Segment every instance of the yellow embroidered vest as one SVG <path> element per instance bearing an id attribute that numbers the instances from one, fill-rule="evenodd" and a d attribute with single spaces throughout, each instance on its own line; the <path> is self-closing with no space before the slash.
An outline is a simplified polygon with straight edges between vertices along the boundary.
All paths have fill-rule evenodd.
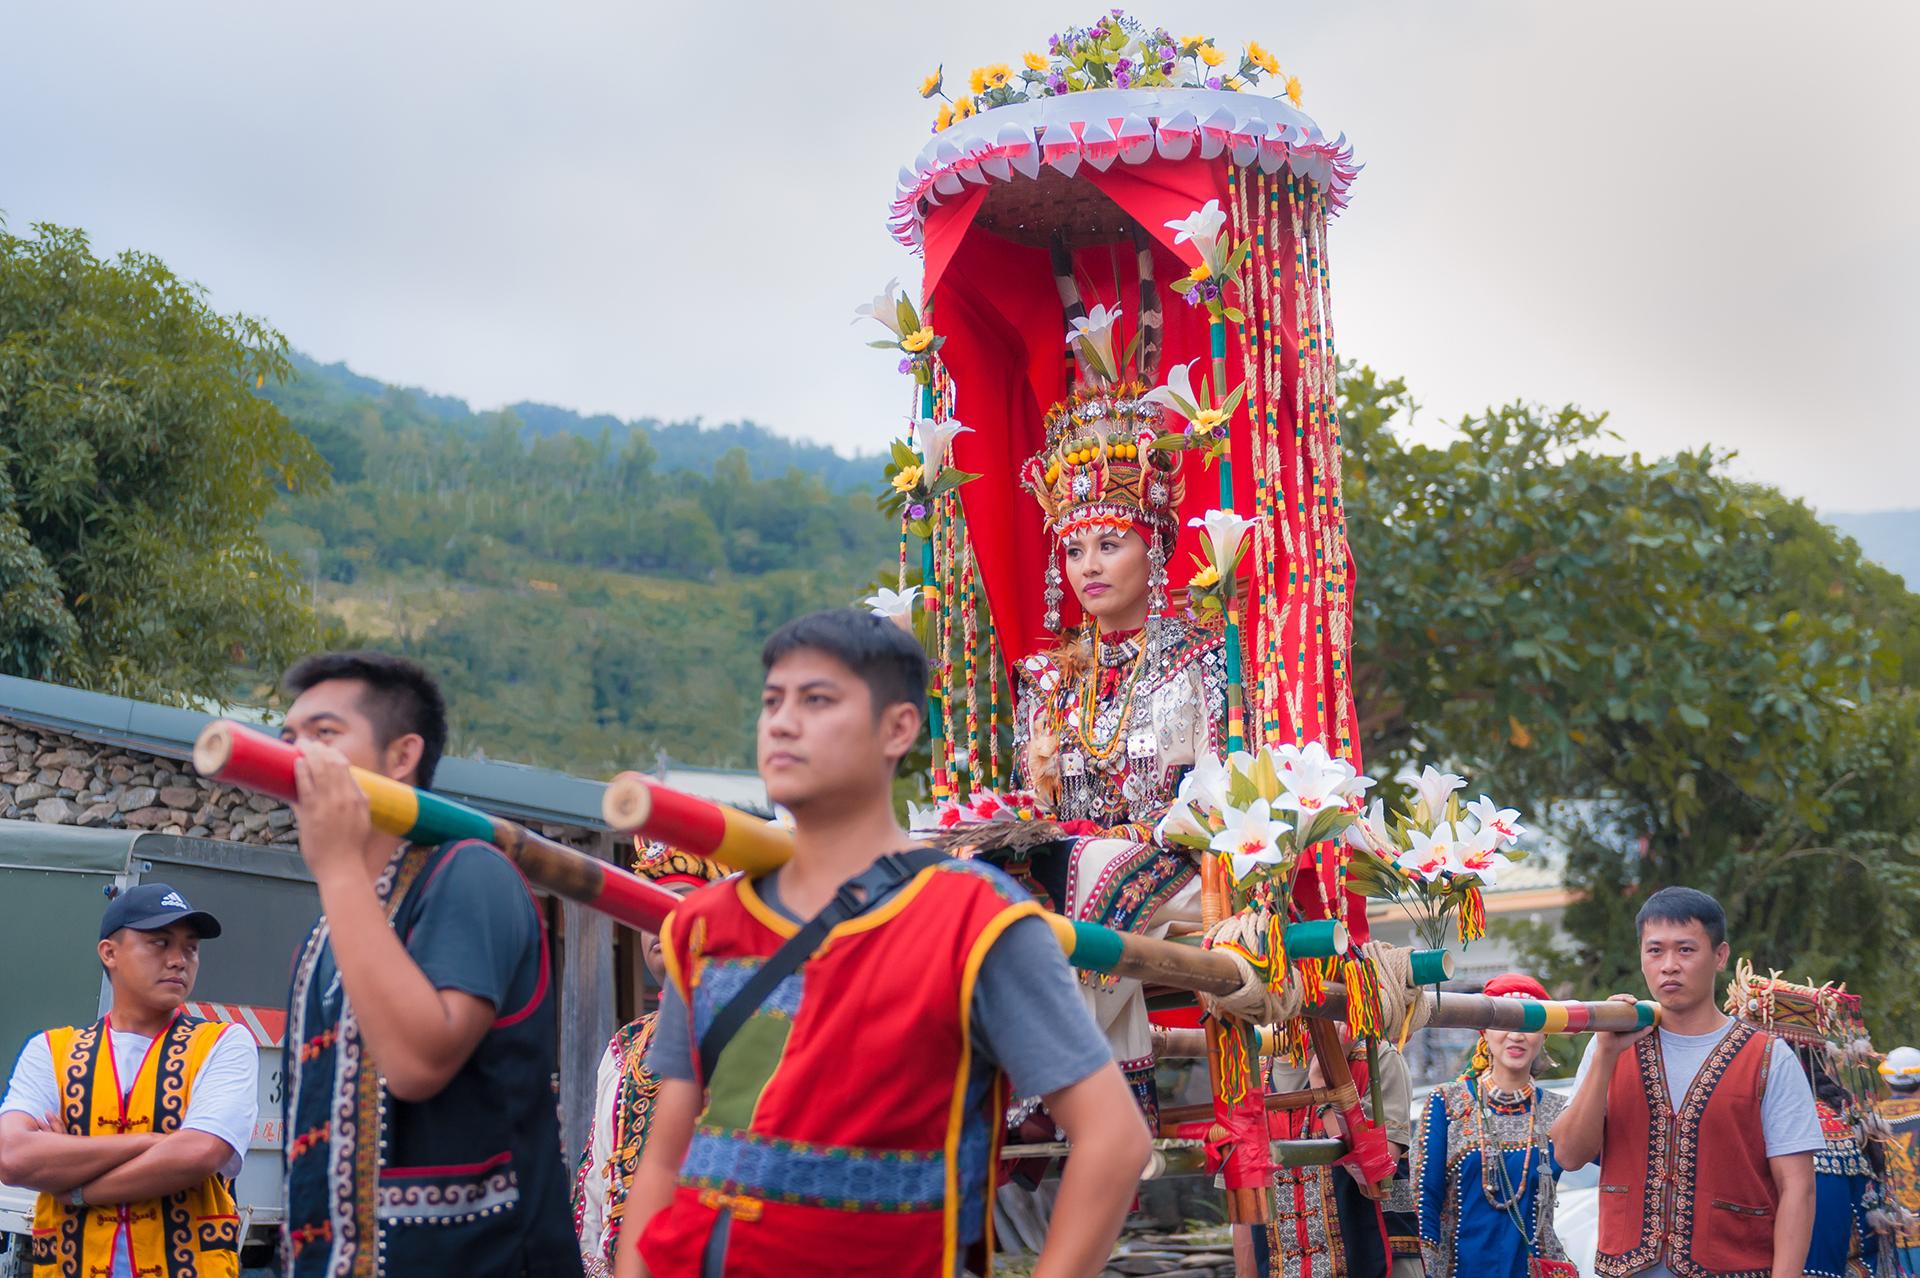
<path id="1" fill-rule="evenodd" d="M 110 1274 L 116 1238 L 124 1228 L 134 1278 L 238 1278 L 239 1223 L 233 1199 L 223 1178 L 216 1173 L 201 1184 L 160 1199 L 119 1205 L 77 1207 L 43 1193 L 36 1203 L 31 1254 L 34 1278 L 105 1278 Z M 185 1114 L 195 1078 L 227 1025 L 177 1015 L 150 1046 L 129 1088 L 123 1089 L 111 1048 L 109 1022 L 51 1030 L 47 1035 L 61 1106 L 62 1130 L 68 1134 L 96 1136 L 176 1131 Z"/>

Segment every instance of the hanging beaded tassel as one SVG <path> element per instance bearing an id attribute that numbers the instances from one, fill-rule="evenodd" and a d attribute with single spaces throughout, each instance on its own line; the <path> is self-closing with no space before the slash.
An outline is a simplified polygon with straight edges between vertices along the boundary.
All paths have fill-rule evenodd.
<path id="1" fill-rule="evenodd" d="M 961 531 L 963 643 L 964 649 L 964 692 L 966 703 L 966 763 L 969 797 L 978 792 L 980 780 L 979 735 L 979 708 L 976 653 L 977 647 L 976 591 L 974 554 L 963 527 Z"/>
<path id="2" fill-rule="evenodd" d="M 1353 1038 L 1378 1037 L 1384 1030 L 1384 1015 L 1381 1004 L 1379 976 L 1374 964 L 1356 949 L 1342 963 L 1343 982 L 1347 992 L 1347 1023 Z"/>
<path id="3" fill-rule="evenodd" d="M 1457 937 L 1463 945 L 1486 936 L 1486 915 L 1484 901 L 1480 889 L 1476 887 L 1467 889 L 1457 913 Z"/>
<path id="4" fill-rule="evenodd" d="M 988 763 L 991 788 L 997 791 L 1000 787 L 1000 750 L 999 739 L 1000 695 L 999 641 L 989 618 L 987 635 L 989 717 L 988 738 Z"/>

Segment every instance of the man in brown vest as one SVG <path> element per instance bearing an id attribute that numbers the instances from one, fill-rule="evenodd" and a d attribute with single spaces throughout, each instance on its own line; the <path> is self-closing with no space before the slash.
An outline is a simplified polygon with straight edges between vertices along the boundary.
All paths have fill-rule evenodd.
<path id="1" fill-rule="evenodd" d="M 1692 888 L 1667 887 L 1650 896 L 1637 919 L 1643 977 L 1662 1010 L 1657 1032 L 1596 1033 L 1581 1064 L 1574 1099 L 1551 1130 L 1556 1158 L 1569 1171 L 1600 1160 L 1597 1271 L 1599 1278 L 1802 1278 L 1814 1218 L 1814 1152 L 1824 1146 L 1810 1085 L 1789 1049 L 1771 1035 L 1726 1017 L 1716 1007 L 1715 978 L 1729 959 L 1724 912 L 1713 898 Z"/>

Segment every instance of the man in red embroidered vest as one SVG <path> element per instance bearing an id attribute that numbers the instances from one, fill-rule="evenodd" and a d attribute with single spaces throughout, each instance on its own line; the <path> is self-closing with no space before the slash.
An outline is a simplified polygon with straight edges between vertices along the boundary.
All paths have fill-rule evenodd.
<path id="1" fill-rule="evenodd" d="M 693 893 L 662 929 L 669 980 L 647 1062 L 661 1081 L 650 1135 L 634 1180 L 616 1274 L 690 1278 L 873 1278 L 959 1274 L 972 1247 L 991 1257 L 991 1204 L 1008 1077 L 1021 1095 L 1041 1094 L 1072 1146 L 1036 1278 L 1097 1274 L 1106 1262 L 1150 1151 L 1149 1133 L 1034 900 L 1003 874 L 981 862 L 916 855 L 892 808 L 894 773 L 921 733 L 928 667 L 917 640 L 889 620 L 845 609 L 815 614 L 785 626 L 767 642 L 757 758 L 770 796 L 794 816 L 794 858 L 758 880 L 736 876 Z M 721 1013 L 787 942 L 833 902 L 836 918 L 852 910 L 741 1022 Z M 712 1030 L 737 1025 L 723 1046 Z"/>
<path id="2" fill-rule="evenodd" d="M 1824 1145 L 1810 1086 L 1790 1050 L 1773 1036 L 1722 1015 L 1715 1000 L 1715 978 L 1729 958 L 1724 912 L 1710 896 L 1687 887 L 1667 887 L 1650 896 L 1637 919 L 1643 977 L 1662 1010 L 1657 1030 L 1595 1034 L 1581 1065 L 1574 1098 L 1552 1130 L 1556 1158 L 1567 1171 L 1600 1160 L 1597 1273 L 1604 1278 L 1644 1273 L 1656 1278 L 1802 1278 L 1814 1218 L 1814 1153 Z"/>

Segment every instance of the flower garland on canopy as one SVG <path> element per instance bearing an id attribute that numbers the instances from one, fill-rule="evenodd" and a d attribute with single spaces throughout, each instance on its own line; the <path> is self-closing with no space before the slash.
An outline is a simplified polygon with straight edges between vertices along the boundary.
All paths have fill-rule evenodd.
<path id="1" fill-rule="evenodd" d="M 1255 40 L 1245 44 L 1235 64 L 1210 35 L 1176 36 L 1163 27 L 1150 28 L 1116 7 L 1089 26 L 1069 28 L 1048 38 L 1048 54 L 1026 51 L 1017 70 L 1009 63 L 991 63 L 971 69 L 965 92 L 956 97 L 948 95 L 944 65 L 937 68 L 918 85 L 922 99 L 942 98 L 931 128 L 937 133 L 982 112 L 1008 105 L 1100 89 L 1191 88 L 1238 92 L 1257 86 L 1265 77 L 1278 81 L 1282 95 L 1297 108 L 1303 99 L 1300 78 L 1282 74 L 1278 58 Z"/>

